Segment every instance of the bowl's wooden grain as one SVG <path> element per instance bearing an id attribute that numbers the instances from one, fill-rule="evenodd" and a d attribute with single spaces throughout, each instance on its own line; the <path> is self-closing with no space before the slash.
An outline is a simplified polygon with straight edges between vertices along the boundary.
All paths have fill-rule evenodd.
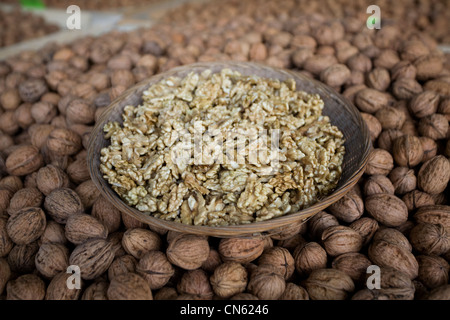
<path id="1" fill-rule="evenodd" d="M 278 69 L 255 63 L 229 62 L 213 62 L 211 63 L 199 63 L 175 68 L 147 79 L 130 88 L 112 103 L 97 122 L 92 132 L 88 148 L 88 161 L 91 178 L 103 196 L 121 211 L 147 224 L 157 227 L 180 232 L 221 237 L 244 236 L 258 236 L 277 233 L 287 226 L 304 221 L 343 197 L 355 184 L 363 174 L 371 148 L 370 135 L 367 127 L 359 112 L 352 103 L 332 89 L 317 81 L 313 80 L 293 71 Z M 343 133 L 346 140 L 345 145 L 346 151 L 343 163 L 343 173 L 335 190 L 312 206 L 298 212 L 265 221 L 233 226 L 215 227 L 187 225 L 175 222 L 167 221 L 151 216 L 129 206 L 123 202 L 103 177 L 99 169 L 100 165 L 100 150 L 110 144 L 109 140 L 104 139 L 103 130 L 105 123 L 112 121 L 122 122 L 122 113 L 125 106 L 130 105 L 137 105 L 141 103 L 143 90 L 169 76 L 183 77 L 192 72 L 199 73 L 207 69 L 218 72 L 224 68 L 228 68 L 239 71 L 242 75 L 252 75 L 283 80 L 294 78 L 297 84 L 297 90 L 301 90 L 311 93 L 318 93 L 325 102 L 323 113 L 329 117 L 332 124 L 337 126 Z"/>

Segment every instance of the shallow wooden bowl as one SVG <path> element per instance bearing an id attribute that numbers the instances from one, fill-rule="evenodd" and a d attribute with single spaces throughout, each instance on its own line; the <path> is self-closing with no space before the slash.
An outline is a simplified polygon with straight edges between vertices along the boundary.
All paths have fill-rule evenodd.
<path id="1" fill-rule="evenodd" d="M 110 105 L 97 122 L 91 136 L 88 148 L 89 169 L 92 180 L 105 198 L 121 211 L 151 226 L 186 233 L 219 237 L 252 236 L 274 235 L 282 232 L 288 227 L 302 223 L 319 211 L 323 210 L 344 196 L 355 184 L 364 172 L 371 148 L 371 143 L 368 129 L 358 110 L 351 102 L 326 85 L 295 72 L 270 67 L 254 63 L 232 62 L 213 62 L 211 63 L 198 63 L 180 67 L 156 75 L 139 83 L 126 91 Z M 142 94 L 145 89 L 167 77 L 172 76 L 185 77 L 191 72 L 200 73 L 207 69 L 218 72 L 224 68 L 228 68 L 238 71 L 244 75 L 255 75 L 260 77 L 275 78 L 282 80 L 292 78 L 296 81 L 298 90 L 319 94 L 325 103 L 323 114 L 329 116 L 331 123 L 339 128 L 344 133 L 346 151 L 343 163 L 343 173 L 335 190 L 312 206 L 300 211 L 265 221 L 239 225 L 216 227 L 187 225 L 180 223 L 159 219 L 129 206 L 120 198 L 103 177 L 100 171 L 100 150 L 109 145 L 111 141 L 104 139 L 103 128 L 108 121 L 117 121 L 122 124 L 122 113 L 125 106 L 130 105 L 136 106 L 142 102 Z"/>

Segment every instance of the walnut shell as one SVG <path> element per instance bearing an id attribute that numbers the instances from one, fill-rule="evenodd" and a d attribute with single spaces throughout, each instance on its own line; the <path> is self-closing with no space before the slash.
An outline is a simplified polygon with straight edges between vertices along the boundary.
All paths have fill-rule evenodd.
<path id="1" fill-rule="evenodd" d="M 82 145 L 81 137 L 78 134 L 71 130 L 66 128 L 54 128 L 50 133 L 47 138 L 46 145 L 50 152 L 52 152 L 58 155 L 73 155 L 77 153 L 81 149 Z"/>
<path id="2" fill-rule="evenodd" d="M 26 274 L 20 276 L 14 280 L 10 280 L 7 284 L 6 293 L 7 291 L 7 300 L 43 300 L 45 296 L 46 290 L 44 281 L 36 275 L 32 274 Z"/>
<path id="3" fill-rule="evenodd" d="M 75 265 L 79 266 L 81 273 L 81 279 L 90 280 L 97 278 L 107 270 L 111 264 L 114 258 L 114 252 L 112 249 L 112 244 L 104 239 L 90 239 L 74 248 L 69 258 L 70 265 Z"/>
<path id="4" fill-rule="evenodd" d="M 195 270 L 189 270 L 184 273 L 181 278 L 177 285 L 177 290 L 181 295 L 186 294 L 192 295 L 197 297 L 202 300 L 208 300 L 212 299 L 213 295 L 213 291 L 207 273 L 201 269 L 197 269 Z"/>
<path id="5" fill-rule="evenodd" d="M 201 266 L 202 269 L 209 273 L 213 273 L 216 268 L 223 263 L 219 253 L 216 249 L 211 248 L 209 252 L 209 254 L 207 260 L 205 260 Z"/>
<path id="6" fill-rule="evenodd" d="M 7 170 L 9 174 L 19 176 L 24 176 L 33 172 L 39 169 L 44 163 L 43 158 L 39 151 L 36 147 L 29 145 L 18 147 L 18 148 L 11 153 L 6 159 L 5 165 Z"/>
<path id="7" fill-rule="evenodd" d="M 387 150 L 376 148 L 372 150 L 369 156 L 368 163 L 364 172 L 369 175 L 376 175 L 374 174 L 386 175 L 393 169 L 394 165 L 394 161 L 392 156 Z"/>
<path id="8" fill-rule="evenodd" d="M 376 141 L 382 131 L 382 127 L 380 121 L 373 115 L 368 113 L 362 112 L 360 112 L 361 116 L 365 122 L 368 128 L 372 143 Z"/>
<path id="9" fill-rule="evenodd" d="M 360 234 L 363 240 L 363 246 L 367 245 L 372 239 L 376 231 L 378 230 L 379 226 L 378 222 L 376 220 L 369 217 L 362 217 L 351 224 L 348 226 Z"/>
<path id="10" fill-rule="evenodd" d="M 286 280 L 290 278 L 293 274 L 295 270 L 295 264 L 294 259 L 290 252 L 286 249 L 281 247 L 276 246 L 264 250 L 263 254 L 258 258 L 258 265 L 265 264 L 272 264 L 278 268 L 280 273 Z"/>
<path id="11" fill-rule="evenodd" d="M 412 253 L 399 246 L 390 243 L 382 240 L 378 240 L 371 243 L 368 250 L 368 256 L 371 261 L 375 264 L 381 267 L 391 267 L 400 271 L 408 275 L 412 279 L 416 278 L 418 274 L 418 265 L 417 261 Z"/>
<path id="12" fill-rule="evenodd" d="M 441 255 L 450 250 L 450 234 L 446 230 L 443 225 L 439 224 L 423 223 L 419 223 L 410 231 L 409 238 L 414 249 L 423 254 L 432 254 Z"/>
<path id="13" fill-rule="evenodd" d="M 347 253 L 337 256 L 332 262 L 331 267 L 335 269 L 340 270 L 350 276 L 355 283 L 360 283 L 364 280 L 367 273 L 368 267 L 372 264 L 370 260 L 363 254 L 356 252 Z"/>
<path id="14" fill-rule="evenodd" d="M 178 296 L 178 293 L 175 288 L 169 287 L 163 287 L 155 293 L 154 298 L 154 300 L 176 300 Z"/>
<path id="15" fill-rule="evenodd" d="M 136 267 L 136 272 L 142 276 L 148 283 L 151 290 L 159 289 L 166 285 L 170 279 L 174 274 L 175 270 L 163 252 L 154 250 L 152 250 L 145 253 L 139 261 Z"/>
<path id="16" fill-rule="evenodd" d="M 293 255 L 295 263 L 295 268 L 298 273 L 303 276 L 308 275 L 314 270 L 318 269 L 325 268 L 327 264 L 327 254 L 324 248 L 316 242 L 308 242 L 301 244 L 295 248 Z"/>
<path id="17" fill-rule="evenodd" d="M 38 101 L 40 102 L 35 103 L 31 106 L 30 111 L 31 116 L 35 123 L 42 124 L 49 124 L 55 116 L 57 116 L 58 111 L 56 106 L 52 103 L 43 101 Z"/>
<path id="18" fill-rule="evenodd" d="M 421 167 L 418 173 L 417 178 L 418 188 L 423 191 L 430 194 L 437 194 L 442 192 L 445 190 L 450 179 L 450 162 L 444 155 L 438 155 L 425 162 Z"/>
<path id="19" fill-rule="evenodd" d="M 427 287 L 431 289 L 447 284 L 449 279 L 449 274 L 450 266 L 446 260 L 436 255 L 420 255 L 416 257 L 419 264 L 419 271 L 417 279 L 423 283 Z"/>
<path id="20" fill-rule="evenodd" d="M 95 282 L 85 289 L 81 298 L 81 300 L 108 300 L 107 295 L 107 290 L 109 286 L 109 282 L 100 280 Z"/>
<path id="21" fill-rule="evenodd" d="M 97 219 L 104 224 L 108 231 L 109 234 L 118 230 L 121 224 L 121 212 L 117 209 L 108 201 L 102 196 L 99 196 L 95 201 L 92 206 L 91 215 Z"/>
<path id="22" fill-rule="evenodd" d="M 95 106 L 90 103 L 84 99 L 73 99 L 68 105 L 66 111 L 66 116 L 67 120 L 71 123 L 90 124 L 94 122 L 95 114 Z"/>
<path id="23" fill-rule="evenodd" d="M 348 79 L 351 75 L 351 71 L 350 70 L 346 65 L 342 64 L 334 64 L 321 71 L 320 76 L 321 81 L 332 87 L 338 87 L 344 84 Z"/>
<path id="24" fill-rule="evenodd" d="M 149 251 L 154 250 L 159 250 L 162 244 L 159 236 L 155 232 L 145 229 L 139 228 L 127 229 L 123 235 L 122 241 L 122 245 L 126 252 L 134 256 L 135 258 L 140 259 Z"/>
<path id="25" fill-rule="evenodd" d="M 375 113 L 375 117 L 377 118 L 380 123 L 383 130 L 394 129 L 401 129 L 403 125 L 406 120 L 406 115 L 402 111 L 397 108 L 393 106 L 385 106 L 380 109 Z"/>
<path id="26" fill-rule="evenodd" d="M 414 173 L 414 170 L 406 167 L 396 167 L 390 172 L 389 177 L 395 189 L 395 194 L 399 195 L 403 195 L 416 189 L 417 179 Z"/>
<path id="27" fill-rule="evenodd" d="M 261 255 L 264 250 L 265 243 L 264 239 L 260 238 L 225 238 L 220 240 L 218 250 L 220 254 L 223 261 L 234 261 L 242 263 L 250 262 L 256 259 Z"/>
<path id="28" fill-rule="evenodd" d="M 364 204 L 363 200 L 361 196 L 361 192 L 358 185 L 355 185 L 352 189 L 336 202 L 329 206 L 327 210 L 337 218 L 343 222 L 350 223 L 356 220 L 361 217 L 364 212 Z"/>
<path id="29" fill-rule="evenodd" d="M 25 102 L 30 102 L 32 103 L 38 101 L 42 95 L 44 95 L 48 90 L 48 88 L 46 82 L 42 79 L 30 79 L 20 83 L 18 87 L 20 98 Z"/>
<path id="30" fill-rule="evenodd" d="M 423 153 L 422 162 L 425 162 L 437 155 L 438 149 L 438 145 L 436 141 L 430 138 L 426 137 L 419 137 L 420 141 L 422 145 Z"/>
<path id="31" fill-rule="evenodd" d="M 317 240 L 321 239 L 321 236 L 323 232 L 326 228 L 330 226 L 339 225 L 339 223 L 336 217 L 335 216 L 330 214 L 325 211 L 321 211 L 311 217 L 308 221 L 308 230 L 309 234 L 312 238 Z"/>
<path id="32" fill-rule="evenodd" d="M 383 107 L 388 106 L 391 99 L 390 95 L 384 92 L 379 91 L 371 88 L 364 88 L 356 93 L 355 98 L 355 103 L 358 108 L 361 112 L 369 113 L 370 114 L 374 114 Z"/>
<path id="33" fill-rule="evenodd" d="M 405 203 L 410 213 L 423 206 L 431 205 L 435 204 L 434 200 L 429 194 L 422 192 L 418 190 L 414 190 L 410 192 L 409 192 L 402 197 L 402 201 Z"/>
<path id="34" fill-rule="evenodd" d="M 374 194 L 385 193 L 390 194 L 394 194 L 395 190 L 394 186 L 389 178 L 383 175 L 371 175 L 365 180 L 364 184 L 364 188 L 363 188 L 365 196 L 369 196 Z"/>
<path id="35" fill-rule="evenodd" d="M 52 220 L 48 220 L 47 223 L 46 227 L 39 241 L 41 245 L 47 243 L 57 243 L 65 245 L 67 242 L 67 238 L 65 237 L 65 233 L 64 226 Z"/>
<path id="36" fill-rule="evenodd" d="M 14 243 L 23 245 L 30 243 L 38 239 L 43 233 L 45 229 L 46 225 L 46 217 L 44 212 L 41 208 L 37 207 L 28 207 L 20 210 L 14 215 L 9 218 L 7 222 L 6 228 L 9 236 Z"/>
<path id="37" fill-rule="evenodd" d="M 247 270 L 238 262 L 229 261 L 220 265 L 215 269 L 213 274 L 210 279 L 211 284 L 213 290 L 216 295 L 222 298 L 229 298 L 239 293 L 244 292 L 247 286 Z"/>
<path id="38" fill-rule="evenodd" d="M 35 260 L 36 268 L 44 277 L 49 278 L 53 278 L 57 274 L 61 272 L 65 272 L 69 264 L 69 251 L 67 247 L 61 244 L 55 243 L 43 243 L 40 247 L 36 255 Z"/>
<path id="39" fill-rule="evenodd" d="M 279 273 L 278 268 L 270 264 L 264 264 L 258 266 L 250 275 L 250 279 L 247 288 L 248 292 L 256 296 L 262 300 L 275 300 L 279 299 L 284 292 L 286 287 L 286 283 L 283 277 Z"/>
<path id="40" fill-rule="evenodd" d="M 372 241 L 376 241 L 381 240 L 385 241 L 393 245 L 395 245 L 407 251 L 412 252 L 412 247 L 408 239 L 403 233 L 396 229 L 392 228 L 380 228 L 374 235 Z"/>
<path id="41" fill-rule="evenodd" d="M 135 273 L 136 271 L 136 266 L 138 262 L 136 258 L 135 259 L 132 255 L 126 254 L 119 257 L 116 257 L 112 263 L 111 264 L 108 270 L 108 278 L 110 281 L 115 277 L 121 274 L 128 273 L 130 272 Z"/>
<path id="42" fill-rule="evenodd" d="M 45 296 L 45 300 L 78 300 L 81 294 L 81 289 L 77 289 L 76 287 L 72 289 L 67 285 L 68 281 L 72 280 L 73 284 L 73 278 L 74 274 L 62 272 L 54 276 L 50 282 L 48 286 L 47 291 Z M 80 282 L 81 288 L 83 287 L 83 282 L 81 279 Z"/>
<path id="43" fill-rule="evenodd" d="M 440 98 L 438 94 L 432 91 L 424 91 L 411 99 L 408 106 L 412 114 L 417 118 L 421 118 L 432 115 L 437 111 Z"/>
<path id="44" fill-rule="evenodd" d="M 46 211 L 56 222 L 64 224 L 67 220 L 69 216 L 75 214 L 84 212 L 84 208 L 81 201 L 81 200 L 75 191 L 69 188 L 59 188 L 54 190 L 45 198 L 44 203 L 44 207 Z"/>
<path id="45" fill-rule="evenodd" d="M 428 137 L 434 140 L 445 139 L 449 128 L 449 124 L 447 118 L 443 115 L 438 113 L 434 113 L 434 114 L 421 118 L 418 124 L 418 132 L 423 136 Z"/>
<path id="46" fill-rule="evenodd" d="M 392 152 L 393 142 L 395 139 L 405 134 L 401 130 L 395 129 L 389 129 L 387 130 L 383 130 L 380 134 L 377 141 L 378 145 L 378 147 L 385 150 L 389 152 Z"/>
<path id="47" fill-rule="evenodd" d="M 311 300 L 344 300 L 354 291 L 355 287 L 354 283 L 350 276 L 340 270 L 328 268 L 313 270 L 305 282 L 305 286 Z"/>
<path id="48" fill-rule="evenodd" d="M 186 234 L 180 234 L 170 241 L 166 250 L 167 257 L 170 262 L 175 265 L 186 270 L 193 270 L 201 267 L 202 264 L 208 259 L 210 248 L 207 238 L 201 236 Z"/>
<path id="49" fill-rule="evenodd" d="M 37 171 L 36 180 L 37 187 L 44 195 L 48 196 L 53 190 L 60 188 L 65 188 L 69 186 L 69 179 L 66 173 L 59 167 L 52 164 L 49 164 L 41 168 Z"/>
<path id="50" fill-rule="evenodd" d="M 15 215 L 19 211 L 24 208 L 29 207 L 40 207 L 42 203 L 44 198 L 41 192 L 36 188 L 23 188 L 15 193 L 11 199 L 7 211 L 9 215 Z"/>
<path id="51" fill-rule="evenodd" d="M 392 92 L 393 94 L 397 99 L 402 100 L 402 99 L 407 100 L 412 98 L 423 91 L 423 89 L 419 82 L 418 83 L 415 79 L 409 78 L 399 78 L 393 82 L 391 86 L 392 88 Z"/>
<path id="52" fill-rule="evenodd" d="M 90 179 L 87 180 L 79 184 L 75 189 L 75 191 L 78 195 L 79 196 L 82 203 L 83 207 L 87 210 L 91 209 L 96 199 L 100 196 L 100 192 L 98 188 L 96 187 L 94 182 Z"/>
<path id="53" fill-rule="evenodd" d="M 446 230 L 450 230 L 450 206 L 444 205 L 428 205 L 419 208 L 413 216 L 414 220 L 418 223 L 424 223 L 439 224 L 443 225 Z"/>
<path id="54" fill-rule="evenodd" d="M 257 297 L 254 295 L 253 294 L 244 292 L 245 293 L 240 293 L 230 298 L 230 300 L 259 300 L 258 297 Z"/>
<path id="55" fill-rule="evenodd" d="M 78 213 L 69 216 L 66 222 L 65 227 L 65 236 L 71 243 L 76 244 L 80 244 L 84 242 L 89 239 L 96 238 L 106 239 L 108 234 L 106 227 L 99 221 L 94 217 L 90 215 L 82 213 Z"/>
<path id="56" fill-rule="evenodd" d="M 366 198 L 365 204 L 366 210 L 370 215 L 380 223 L 384 225 L 389 227 L 393 227 L 398 226 L 407 221 L 408 217 L 408 210 L 406 206 L 403 201 L 394 195 L 388 194 L 375 194 Z"/>
<path id="57" fill-rule="evenodd" d="M 33 242 L 28 244 L 22 245 L 16 245 L 10 250 L 8 257 L 8 262 L 12 271 L 18 273 L 32 273 L 35 269 L 35 257 L 38 251 L 39 247 L 38 242 Z"/>
<path id="58" fill-rule="evenodd" d="M 325 229 L 322 235 L 322 241 L 325 249 L 327 253 L 331 256 L 335 256 L 346 253 L 353 252 L 357 252 L 361 249 L 363 240 L 360 234 L 351 228 L 343 225 L 337 226 L 332 226 Z"/>
<path id="59" fill-rule="evenodd" d="M 393 156 L 394 160 L 399 166 L 408 167 L 413 167 L 417 165 L 422 161 L 424 153 L 421 141 L 418 137 L 406 134 L 394 140 L 392 148 Z"/>
<path id="60" fill-rule="evenodd" d="M 308 293 L 305 288 L 302 287 L 291 282 L 290 282 L 286 284 L 285 292 L 284 290 L 283 294 L 279 297 L 279 300 L 309 300 L 309 296 Z"/>
<path id="61" fill-rule="evenodd" d="M 426 298 L 428 300 L 447 300 L 447 302 L 450 298 L 450 284 L 447 284 L 434 289 L 430 291 Z"/>
<path id="62" fill-rule="evenodd" d="M 302 221 L 299 222 L 290 224 L 290 225 L 270 230 L 269 232 L 271 240 L 277 240 L 279 241 L 288 239 L 295 235 L 300 233 L 304 233 L 306 230 L 306 224 Z"/>

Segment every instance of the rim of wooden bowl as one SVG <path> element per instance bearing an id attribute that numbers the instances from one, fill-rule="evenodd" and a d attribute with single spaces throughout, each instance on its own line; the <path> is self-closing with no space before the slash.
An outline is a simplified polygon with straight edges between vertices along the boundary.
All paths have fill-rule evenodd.
<path id="1" fill-rule="evenodd" d="M 91 178 L 103 197 L 120 211 L 131 216 L 140 221 L 154 227 L 185 233 L 219 237 L 250 237 L 270 235 L 282 232 L 285 228 L 304 222 L 315 214 L 323 210 L 343 197 L 357 182 L 364 172 L 372 146 L 369 131 L 357 108 L 347 99 L 328 86 L 295 71 L 271 67 L 259 63 L 226 61 L 219 62 L 196 63 L 174 68 L 162 73 L 157 74 L 136 84 L 127 90 L 110 104 L 98 120 L 91 134 L 88 147 L 88 165 Z M 164 220 L 144 213 L 128 205 L 120 198 L 103 177 L 99 169 L 101 148 L 109 144 L 108 140 L 104 139 L 103 130 L 104 124 L 109 121 L 111 114 L 122 113 L 124 107 L 129 104 L 136 105 L 142 101 L 142 92 L 152 84 L 156 83 L 170 76 L 185 76 L 191 72 L 199 72 L 209 69 L 216 73 L 225 68 L 235 70 L 247 75 L 255 74 L 284 80 L 293 77 L 297 82 L 301 81 L 303 86 L 297 86 L 297 90 L 319 93 L 322 99 L 332 99 L 335 103 L 335 107 L 341 106 L 350 115 L 349 119 L 358 127 L 364 143 L 361 147 L 361 153 L 356 155 L 350 155 L 359 157 L 357 170 L 351 173 L 350 177 L 344 181 L 339 181 L 338 186 L 333 192 L 308 208 L 279 217 L 264 221 L 238 225 L 224 226 L 202 226 L 188 225 L 177 222 Z M 346 162 L 347 150 L 344 156 L 343 167 Z"/>

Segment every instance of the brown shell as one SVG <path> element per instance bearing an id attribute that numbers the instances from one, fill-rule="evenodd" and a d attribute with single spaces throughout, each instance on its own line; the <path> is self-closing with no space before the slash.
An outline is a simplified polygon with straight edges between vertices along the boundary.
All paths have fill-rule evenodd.
<path id="1" fill-rule="evenodd" d="M 446 205 L 427 205 L 419 208 L 413 216 L 413 219 L 418 223 L 424 223 L 439 224 L 443 225 L 445 229 L 450 230 L 450 206 Z"/>
<path id="2" fill-rule="evenodd" d="M 168 260 L 165 254 L 160 251 L 152 250 L 145 253 L 139 261 L 136 267 L 136 272 L 139 274 L 148 282 L 150 289 L 154 290 L 162 288 L 170 279 L 174 274 L 175 271 L 174 268 Z"/>
<path id="3" fill-rule="evenodd" d="M 4 257 L 8 255 L 9 251 L 10 252 L 14 245 L 13 241 L 11 239 L 8 234 L 6 227 L 7 223 L 7 219 L 1 218 L 0 219 L 0 257 Z"/>
<path id="4" fill-rule="evenodd" d="M 304 288 L 294 283 L 290 282 L 286 284 L 285 290 L 283 293 L 279 298 L 279 300 L 309 300 L 309 296 L 307 290 Z"/>
<path id="5" fill-rule="evenodd" d="M 450 162 L 445 156 L 441 155 L 437 155 L 423 164 L 420 169 L 417 176 L 417 180 L 419 189 L 427 193 L 432 194 L 436 194 L 440 193 L 444 191 L 449 181 L 450 177 Z"/>
<path id="6" fill-rule="evenodd" d="M 155 232 L 145 229 L 139 228 L 135 228 L 126 230 L 122 238 L 122 245 L 126 252 L 134 256 L 135 258 L 140 259 L 149 251 L 154 250 L 159 250 L 162 244 L 159 236 Z"/>
<path id="7" fill-rule="evenodd" d="M 109 286 L 109 282 L 100 280 L 95 282 L 85 289 L 81 298 L 81 300 L 108 300 L 107 295 L 107 290 Z"/>
<path id="8" fill-rule="evenodd" d="M 327 253 L 331 256 L 337 256 L 341 254 L 352 252 L 357 252 L 361 249 L 363 241 L 362 237 L 358 232 L 351 228 L 343 225 L 337 226 L 332 226 L 324 230 L 322 234 L 322 241 L 325 249 Z"/>
<path id="9" fill-rule="evenodd" d="M 355 283 L 361 283 L 364 279 L 367 273 L 367 269 L 372 263 L 364 254 L 357 252 L 353 252 L 351 253 L 346 253 L 338 256 L 333 260 L 331 264 L 332 268 L 340 270 L 344 272 L 350 276 Z"/>
<path id="10" fill-rule="evenodd" d="M 131 272 L 135 273 L 136 269 L 136 266 L 138 262 L 136 258 L 135 259 L 132 255 L 126 254 L 119 257 L 116 257 L 112 263 L 111 264 L 108 270 L 108 279 L 111 280 L 115 277 L 121 274 Z"/>
<path id="11" fill-rule="evenodd" d="M 297 247 L 296 247 L 293 255 L 295 262 L 295 268 L 297 272 L 301 275 L 308 275 L 314 270 L 318 269 L 325 268 L 327 264 L 327 254 L 324 248 L 316 242 L 310 242 L 301 244 Z"/>
<path id="12" fill-rule="evenodd" d="M 191 295 L 196 296 L 202 300 L 208 300 L 212 299 L 213 295 L 213 291 L 211 285 L 209 281 L 209 277 L 207 273 L 201 269 L 194 270 L 189 270 L 184 273 L 179 281 L 177 285 L 177 291 L 181 294 L 187 294 Z"/>
<path id="13" fill-rule="evenodd" d="M 450 250 L 450 234 L 446 230 L 442 224 L 419 223 L 410 231 L 409 238 L 414 249 L 423 254 L 433 254 L 440 255 Z"/>
<path id="14" fill-rule="evenodd" d="M 213 290 L 216 295 L 222 298 L 229 298 L 239 293 L 244 292 L 247 286 L 248 279 L 247 278 L 248 274 L 246 269 L 239 262 L 228 261 L 220 265 L 215 269 L 213 274 L 210 279 L 211 284 Z"/>
<path id="15" fill-rule="evenodd" d="M 35 258 L 36 269 L 45 277 L 49 278 L 53 278 L 57 274 L 61 272 L 65 272 L 69 264 L 69 251 L 67 247 L 61 244 L 55 243 L 45 243 L 40 246 Z"/>
<path id="16" fill-rule="evenodd" d="M 349 192 L 336 202 L 326 209 L 337 218 L 343 222 L 350 223 L 356 220 L 361 217 L 364 212 L 364 203 L 358 185 L 355 185 Z"/>
<path id="17" fill-rule="evenodd" d="M 275 300 L 279 299 L 284 292 L 286 287 L 286 283 L 283 277 L 278 272 L 278 268 L 270 264 L 264 264 L 260 265 L 251 273 L 249 283 L 248 281 L 247 291 L 262 300 Z"/>
<path id="18" fill-rule="evenodd" d="M 237 262 L 244 263 L 250 262 L 256 259 L 261 255 L 264 250 L 265 243 L 263 238 L 225 238 L 220 240 L 218 250 L 221 256 L 223 261 L 233 261 Z"/>
<path id="19" fill-rule="evenodd" d="M 180 234 L 170 241 L 166 250 L 166 254 L 169 261 L 173 264 L 181 268 L 188 270 L 193 270 L 198 268 L 208 259 L 210 247 L 207 238 L 203 236 L 192 235 L 188 234 Z"/>
<path id="20" fill-rule="evenodd" d="M 258 258 L 258 265 L 267 264 L 271 264 L 275 266 L 279 269 L 279 273 L 287 280 L 292 276 L 295 270 L 295 262 L 293 257 L 291 253 L 286 249 L 281 247 L 276 246 L 264 250 L 263 254 Z"/>
<path id="21" fill-rule="evenodd" d="M 324 269 L 318 269 L 313 271 L 305 281 L 305 286 L 311 300 L 345 300 L 355 289 L 354 283 L 350 276 L 340 270 L 329 268 Z"/>
<path id="22" fill-rule="evenodd" d="M 361 236 L 363 240 L 363 246 L 367 245 L 372 239 L 372 238 L 377 231 L 379 227 L 379 226 L 378 222 L 374 219 L 369 217 L 363 217 L 359 219 L 350 224 L 349 227 L 358 232 Z"/>
<path id="23" fill-rule="evenodd" d="M 11 199 L 7 211 L 9 215 L 14 215 L 20 210 L 27 207 L 40 207 L 42 204 L 44 198 L 42 193 L 36 188 L 23 188 L 15 193 Z"/>
<path id="24" fill-rule="evenodd" d="M 407 221 L 408 217 L 408 210 L 406 206 L 403 201 L 394 195 L 388 194 L 375 194 L 366 198 L 365 203 L 365 207 L 367 212 L 375 219 L 380 223 L 384 225 L 389 227 L 393 227 L 398 226 Z"/>
<path id="25" fill-rule="evenodd" d="M 58 155 L 72 155 L 77 153 L 81 149 L 82 145 L 81 137 L 76 133 L 70 129 L 62 128 L 54 128 L 48 136 L 46 144 L 49 150 L 50 151 Z"/>
<path id="26" fill-rule="evenodd" d="M 427 287 L 431 289 L 447 284 L 449 279 L 449 273 L 450 267 L 448 262 L 444 259 L 436 255 L 420 255 L 416 257 L 419 264 L 419 273 L 417 279 L 423 283 Z"/>
<path id="27" fill-rule="evenodd" d="M 36 241 L 31 243 L 23 245 L 15 245 L 9 253 L 8 258 L 8 262 L 12 271 L 20 274 L 33 272 L 35 269 L 35 257 L 38 251 L 39 247 L 38 243 Z"/>
<path id="28" fill-rule="evenodd" d="M 7 296 L 6 295 L 7 300 L 43 300 L 45 296 L 46 290 L 44 281 L 38 276 L 33 274 L 26 274 L 18 277 L 17 279 L 9 281 L 6 288 Z"/>
<path id="29" fill-rule="evenodd" d="M 41 168 L 37 171 L 36 180 L 37 187 L 43 194 L 47 196 L 54 190 L 60 188 L 69 186 L 69 179 L 66 173 L 60 168 L 52 164 L 48 164 L 47 166 Z"/>
<path id="30" fill-rule="evenodd" d="M 118 230 L 121 224 L 121 212 L 108 202 L 103 196 L 99 196 L 95 201 L 92 206 L 91 215 L 97 219 L 104 224 L 108 231 L 109 234 Z"/>
<path id="31" fill-rule="evenodd" d="M 78 213 L 69 216 L 66 222 L 65 227 L 65 235 L 68 240 L 72 243 L 77 245 L 82 243 L 89 239 L 93 238 L 97 238 L 106 239 L 108 234 L 106 227 L 99 221 L 94 217 L 90 215 L 82 213 Z"/>
<path id="32" fill-rule="evenodd" d="M 24 176 L 37 170 L 44 164 L 43 158 L 41 154 L 37 148 L 33 146 L 29 145 L 18 147 L 18 148 L 9 155 L 6 159 L 5 165 L 7 170 L 9 174 L 19 176 Z"/>
<path id="33" fill-rule="evenodd" d="M 32 242 L 38 239 L 43 233 L 45 229 L 46 225 L 46 216 L 44 212 L 41 208 L 37 207 L 28 207 L 20 210 L 16 212 L 16 214 L 12 216 L 8 219 L 6 227 L 8 234 L 12 241 L 18 244 L 27 244 Z"/>
<path id="34" fill-rule="evenodd" d="M 330 214 L 325 211 L 320 211 L 320 212 L 310 218 L 308 222 L 308 232 L 310 236 L 314 239 L 318 240 L 321 239 L 321 236 L 324 230 L 330 226 L 340 225 L 339 224 L 339 222 L 335 216 Z"/>
<path id="35" fill-rule="evenodd" d="M 73 190 L 69 188 L 59 188 L 54 190 L 45 198 L 44 203 L 44 207 L 46 211 L 56 222 L 61 223 L 66 223 L 69 216 L 75 214 L 84 212 L 84 208 L 80 198 L 77 193 Z"/>

